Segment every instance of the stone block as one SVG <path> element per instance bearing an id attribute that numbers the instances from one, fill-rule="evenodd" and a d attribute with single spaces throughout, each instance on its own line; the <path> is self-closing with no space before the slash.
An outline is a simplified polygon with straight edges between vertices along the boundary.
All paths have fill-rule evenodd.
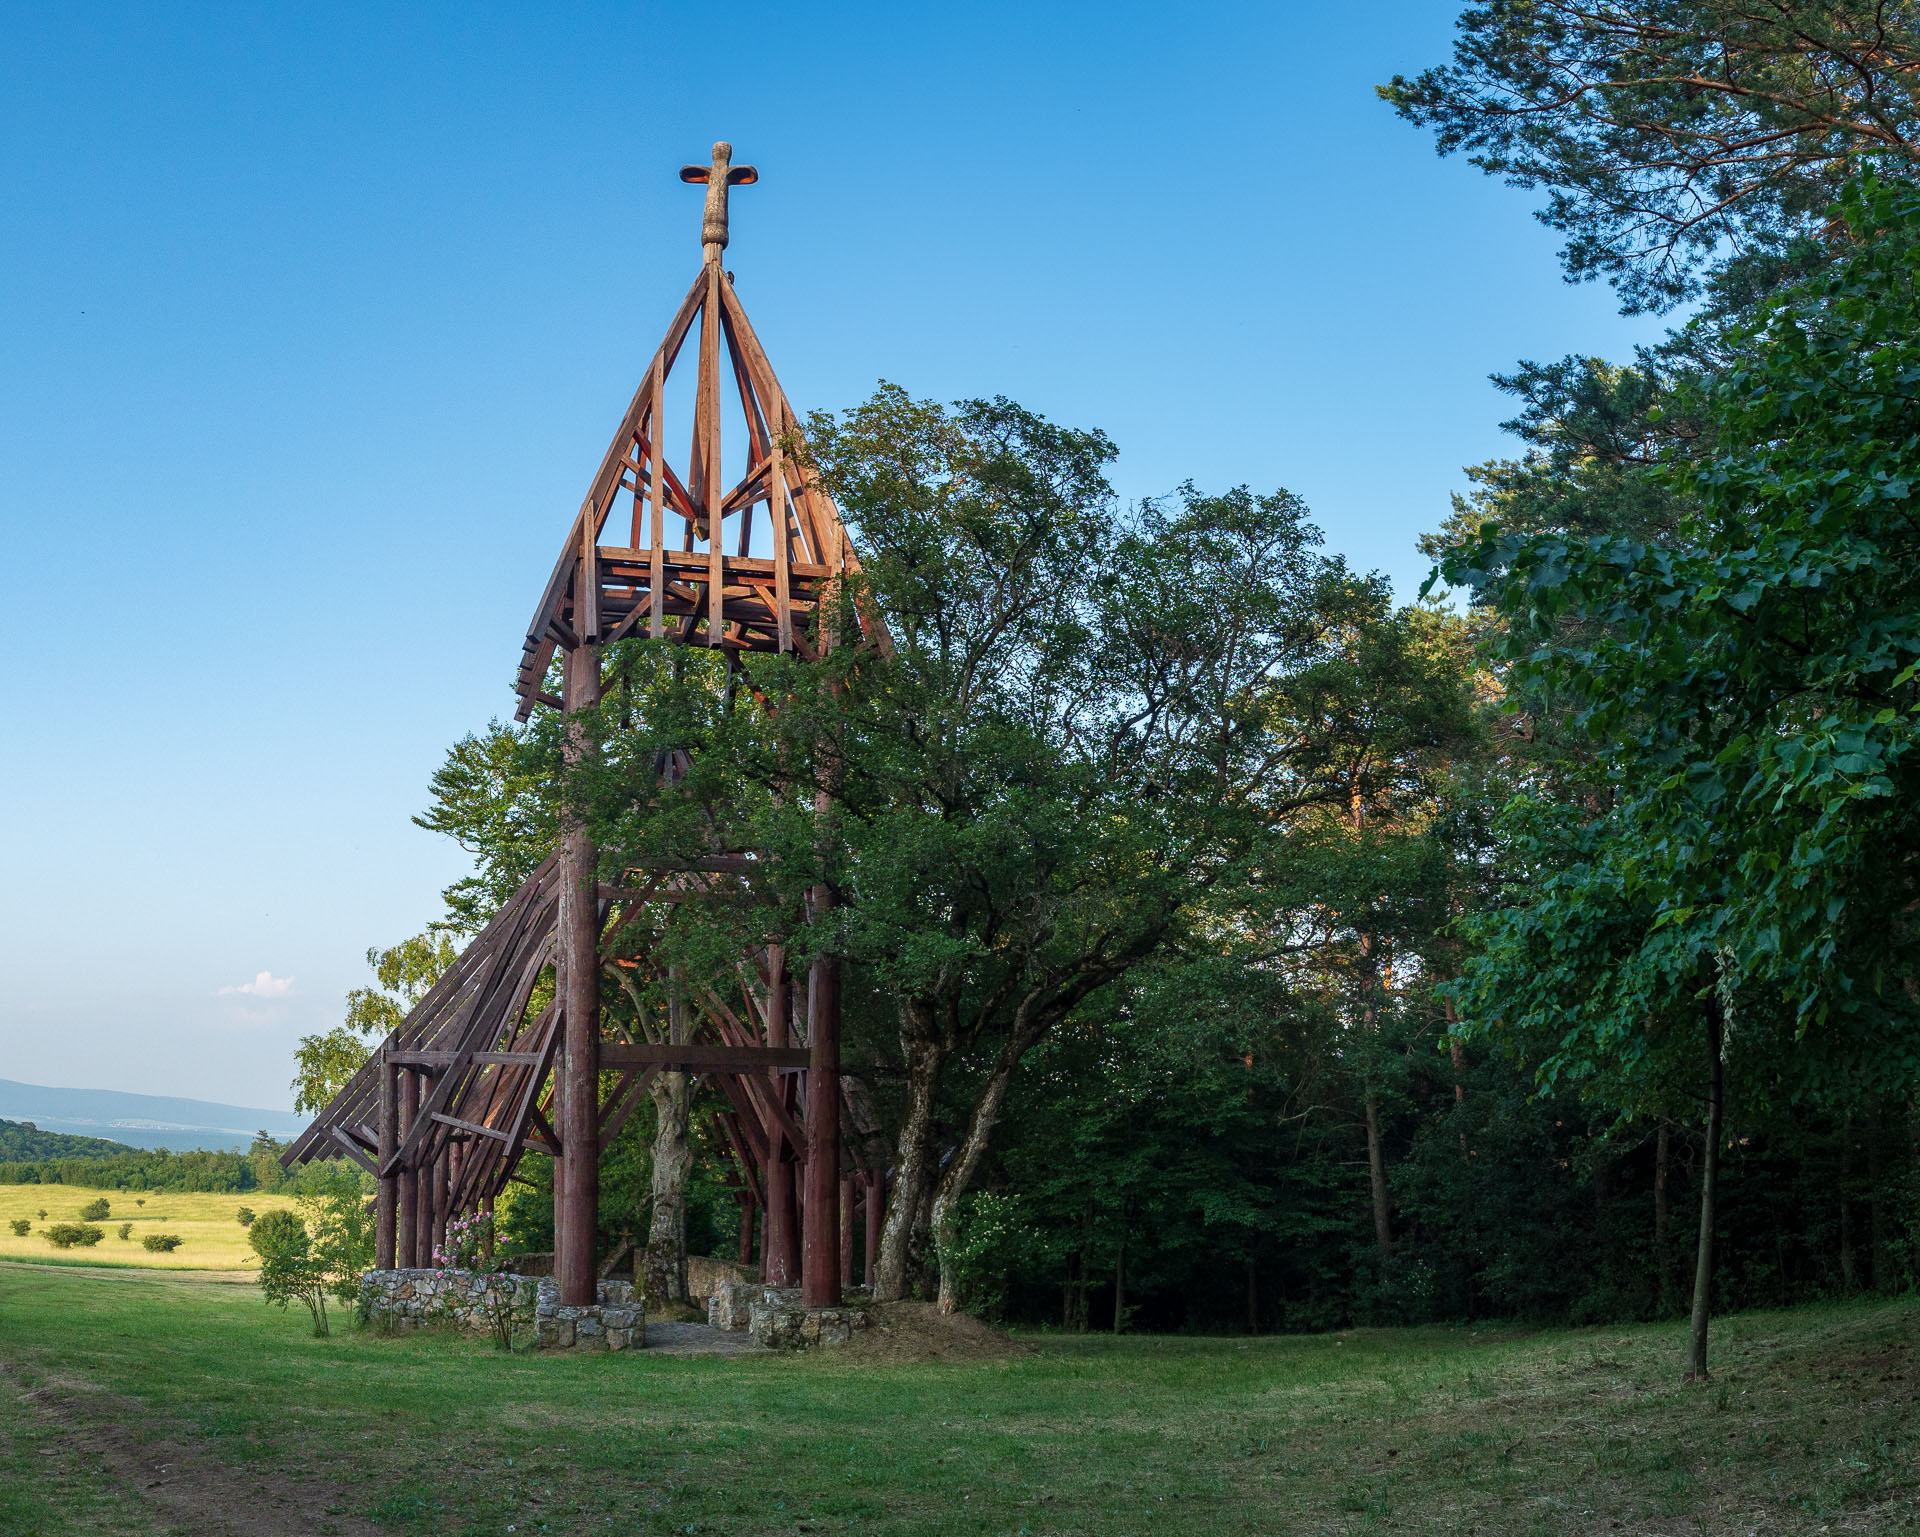
<path id="1" fill-rule="evenodd" d="M 770 1290 L 759 1283 L 731 1281 L 719 1285 L 708 1300 L 708 1321 L 711 1326 L 728 1331 L 737 1331 L 749 1328 L 751 1323 L 751 1308 Z"/>

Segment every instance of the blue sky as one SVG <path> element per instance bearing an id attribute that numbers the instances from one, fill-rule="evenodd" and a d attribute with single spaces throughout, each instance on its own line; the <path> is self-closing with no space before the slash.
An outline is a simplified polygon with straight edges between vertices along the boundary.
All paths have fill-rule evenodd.
<path id="1" fill-rule="evenodd" d="M 1337 550 L 1413 595 L 1426 571 L 1413 540 L 1443 517 L 1463 466 L 1509 451 L 1490 371 L 1576 350 L 1620 357 L 1657 327 L 1619 318 L 1607 290 L 1564 285 L 1529 198 L 1448 160 L 1374 99 L 1374 84 L 1444 57 L 1455 6 L 1380 1 L 1366 13 L 1304 3 L 405 7 L 8 7 L 0 74 L 0 626 L 16 687 L 0 751 L 0 1058 L 9 1078 L 284 1106 L 294 1038 L 335 1022 L 367 949 L 421 929 L 463 857 L 409 822 L 447 745 L 502 713 L 524 623 L 597 460 L 698 261 L 700 193 L 674 174 L 724 136 L 763 179 L 735 194 L 729 266 L 790 396 L 801 409 L 851 405 L 883 378 L 939 399 L 996 393 L 1120 443 L 1116 485 L 1131 499 L 1195 482 L 1298 491 Z"/>

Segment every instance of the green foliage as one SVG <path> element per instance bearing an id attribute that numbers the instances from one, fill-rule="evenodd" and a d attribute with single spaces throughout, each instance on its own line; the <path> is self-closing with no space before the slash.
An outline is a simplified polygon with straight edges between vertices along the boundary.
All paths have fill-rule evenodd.
<path id="1" fill-rule="evenodd" d="M 558 807 L 553 791 L 555 758 L 510 725 L 494 721 L 482 735 L 468 735 L 451 750 L 431 781 L 433 808 L 414 819 L 418 826 L 453 837 L 477 861 L 477 872 L 456 882 L 444 892 L 451 930 L 461 934 L 475 934 L 551 851 L 558 835 Z"/>
<path id="2" fill-rule="evenodd" d="M 13 1235 L 22 1237 L 27 1236 L 31 1229 L 31 1219 L 25 1218 L 11 1219 L 9 1225 Z"/>
<path id="3" fill-rule="evenodd" d="M 366 1061 L 372 1042 L 385 1038 L 426 994 L 459 953 L 449 934 L 430 932 L 412 937 L 387 950 L 369 948 L 366 959 L 379 985 L 349 990 L 345 1023 L 326 1032 L 302 1037 L 295 1051 L 296 1073 L 292 1086 L 297 1111 L 316 1114 L 338 1093 Z"/>
<path id="4" fill-rule="evenodd" d="M 33 1123 L 0 1120 L 0 1163 L 55 1159 L 105 1158 L 130 1154 L 136 1151 L 124 1144 L 102 1139 L 41 1131 Z"/>
<path id="5" fill-rule="evenodd" d="M 1735 0 L 1666 0 L 1659 5 L 1593 6 L 1573 0 L 1485 0 L 1462 11 L 1452 64 L 1394 80 L 1379 92 L 1406 120 L 1434 130 L 1440 153 L 1465 152 L 1474 165 L 1510 184 L 1548 190 L 1539 219 L 1569 238 L 1561 257 L 1570 278 L 1608 277 L 1631 309 L 1665 308 L 1698 292 L 1703 268 L 1714 300 L 1735 303 L 1816 263 L 1827 209 L 1843 182 L 1869 157 L 1911 169 L 1920 152 L 1920 115 L 1906 83 L 1920 63 L 1920 32 L 1912 6 L 1856 3 L 1752 6 Z"/>
<path id="6" fill-rule="evenodd" d="M 1920 196 L 1868 181 L 1849 192 L 1843 211 L 1857 242 L 1827 275 L 1785 293 L 1727 336 L 1735 360 L 1689 390 L 1712 447 L 1655 472 L 1682 494 L 1682 517 L 1669 541 L 1510 533 L 1492 524 L 1448 568 L 1452 578 L 1494 584 L 1509 629 L 1500 646 L 1518 687 L 1560 698 L 1606 773 L 1602 816 L 1516 805 L 1510 819 L 1513 842 L 1535 877 L 1526 898 L 1477 930 L 1490 955 L 1472 969 L 1469 1013 L 1482 1020 L 1525 1020 L 1565 1037 L 1549 1068 L 1631 1054 L 1645 1022 L 1693 990 L 1708 956 L 1739 978 L 1747 1017 L 1763 1027 L 1776 1003 L 1813 1048 L 1805 1070 L 1833 1090 L 1866 1072 L 1879 1090 L 1896 1091 L 1920 1077 L 1920 1019 L 1900 978 L 1913 975 L 1915 935 L 1904 855 L 1914 834 L 1920 619 L 1911 447 L 1920 419 L 1920 302 L 1912 276 L 1920 243 Z"/>
<path id="7" fill-rule="evenodd" d="M 315 1255 L 313 1239 L 299 1214 L 279 1208 L 263 1215 L 249 1231 L 249 1242 L 260 1259 L 258 1278 L 266 1302 L 283 1310 L 296 1299 L 308 1306 L 315 1336 L 328 1335 L 326 1300 L 332 1278 L 321 1260 Z"/>
<path id="8" fill-rule="evenodd" d="M 131 1236 L 133 1224 L 129 1222 L 123 1222 L 118 1225 L 117 1236 L 122 1241 L 128 1241 Z"/>
<path id="9" fill-rule="evenodd" d="M 77 1246 L 90 1247 L 100 1242 L 105 1236 L 103 1230 L 90 1224 L 74 1224 L 64 1223 L 53 1225 L 45 1230 L 44 1235 L 49 1242 L 60 1248 L 69 1248 Z"/>
<path id="10" fill-rule="evenodd" d="M 263 1258 L 269 1254 L 307 1245 L 306 1225 L 297 1212 L 284 1208 L 271 1209 L 255 1221 L 249 1230 L 248 1241 L 255 1253 Z"/>
<path id="11" fill-rule="evenodd" d="M 111 1206 L 108 1198 L 102 1197 L 84 1205 L 79 1214 L 80 1220 L 87 1222 L 97 1222 L 106 1220 L 111 1215 Z"/>
<path id="12" fill-rule="evenodd" d="M 143 1235 L 142 1242 L 143 1248 L 150 1252 L 161 1253 L 171 1252 L 179 1246 L 182 1241 L 178 1235 L 160 1234 Z"/>
<path id="13" fill-rule="evenodd" d="M 249 1152 L 209 1151 L 134 1150 L 109 1156 L 20 1163 L 0 1163 L 0 1184 L 72 1185 L 132 1191 L 187 1191 L 240 1193 L 281 1188 L 286 1176 L 278 1163 L 278 1144 L 267 1138 L 265 1152 L 258 1137 Z"/>
<path id="14" fill-rule="evenodd" d="M 236 1221 L 243 1227 L 250 1227 L 257 1219 L 257 1215 L 252 1208 L 244 1205 L 237 1208 L 236 1213 Z"/>

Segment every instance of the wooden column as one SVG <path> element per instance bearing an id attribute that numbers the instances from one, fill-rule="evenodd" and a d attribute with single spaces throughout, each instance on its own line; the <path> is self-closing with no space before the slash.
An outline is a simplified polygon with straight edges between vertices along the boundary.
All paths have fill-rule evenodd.
<path id="1" fill-rule="evenodd" d="M 800 1284 L 800 1232 L 795 1151 L 777 1125 L 770 1125 L 765 1183 L 767 1211 L 763 1240 L 763 1279 L 767 1285 L 789 1287 Z M 770 985 L 767 1024 L 767 1045 L 784 1048 L 790 1044 L 791 988 L 783 945 L 769 946 Z M 792 1075 L 774 1075 L 771 1091 L 792 1109 Z"/>
<path id="2" fill-rule="evenodd" d="M 416 1248 L 418 1182 L 413 1169 L 403 1167 L 396 1174 L 396 1268 L 418 1268 Z M 411 1129 L 416 1116 L 418 1103 L 418 1082 L 415 1074 L 407 1068 L 395 1068 L 398 1134 L 403 1141 Z"/>
<path id="3" fill-rule="evenodd" d="M 870 1288 L 874 1283 L 881 1240 L 885 1197 L 885 1178 L 883 1173 L 876 1169 L 867 1176 L 865 1204 L 865 1248 L 863 1280 Z"/>
<path id="4" fill-rule="evenodd" d="M 843 1172 L 840 1184 L 839 1264 L 840 1282 L 843 1290 L 853 1284 L 853 1241 L 854 1181 L 852 1172 Z"/>
<path id="5" fill-rule="evenodd" d="M 437 1265 L 444 1247 L 446 1223 L 448 1218 L 449 1176 L 448 1153 L 444 1148 L 430 1167 L 432 1202 L 428 1263 Z"/>
<path id="6" fill-rule="evenodd" d="M 415 1169 L 414 1232 L 415 1264 L 420 1268 L 430 1268 L 433 1264 L 433 1227 L 437 1203 L 434 1163 L 422 1161 Z M 421 1088 L 430 1091 L 431 1078 L 423 1076 Z"/>
<path id="7" fill-rule="evenodd" d="M 563 833 L 558 932 L 564 1034 L 556 1096 L 564 1180 L 556 1180 L 556 1276 L 561 1305 L 588 1306 L 595 1301 L 598 1176 L 599 966 L 598 954 L 597 851 L 584 828 L 572 822 Z M 564 704 L 569 714 L 596 705 L 600 694 L 599 661 L 592 647 L 576 646 L 564 652 Z M 569 761 L 577 761 L 588 750 L 583 733 L 570 729 L 565 750 Z"/>
<path id="8" fill-rule="evenodd" d="M 810 1059 L 807 1077 L 807 1111 L 804 1125 L 808 1146 L 802 1264 L 802 1303 L 810 1307 L 836 1307 L 841 1300 L 840 1223 L 840 968 L 838 956 L 823 955 L 814 963 L 809 976 L 808 1026 Z M 831 889 L 824 885 L 814 888 L 815 915 L 823 920 L 834 904 Z"/>
<path id="9" fill-rule="evenodd" d="M 739 1223 L 738 1264 L 744 1267 L 752 1263 L 757 1208 L 750 1199 L 742 1199 L 740 1203 Z"/>
<path id="10" fill-rule="evenodd" d="M 398 1176 L 390 1172 L 377 1179 L 376 1208 L 376 1269 L 389 1270 L 396 1266 L 396 1210 L 398 1195 Z M 395 1067 L 387 1061 L 383 1047 L 379 1063 L 378 1158 L 380 1167 L 385 1169 L 398 1146 L 398 1099 Z"/>

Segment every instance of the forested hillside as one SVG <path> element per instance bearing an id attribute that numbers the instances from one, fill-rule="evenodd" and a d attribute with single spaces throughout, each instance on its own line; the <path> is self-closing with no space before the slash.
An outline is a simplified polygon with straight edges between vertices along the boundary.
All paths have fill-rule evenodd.
<path id="1" fill-rule="evenodd" d="M 0 1184 L 80 1185 L 98 1189 L 160 1190 L 223 1192 L 279 1189 L 287 1178 L 277 1159 L 282 1145 L 262 1131 L 247 1151 L 187 1151 L 132 1149 L 101 1140 L 32 1134 L 60 1146 L 43 1149 L 27 1145 L 15 1154 L 9 1142 L 0 1139 Z M 84 1151 L 71 1148 L 74 1143 L 86 1144 Z M 0 1123 L 2 1129 L 15 1123 Z"/>
<path id="2" fill-rule="evenodd" d="M 51 1160 L 93 1159 L 133 1153 L 136 1149 L 105 1139 L 76 1136 L 42 1131 L 31 1122 L 18 1122 L 0 1119 L 0 1162 Z"/>

